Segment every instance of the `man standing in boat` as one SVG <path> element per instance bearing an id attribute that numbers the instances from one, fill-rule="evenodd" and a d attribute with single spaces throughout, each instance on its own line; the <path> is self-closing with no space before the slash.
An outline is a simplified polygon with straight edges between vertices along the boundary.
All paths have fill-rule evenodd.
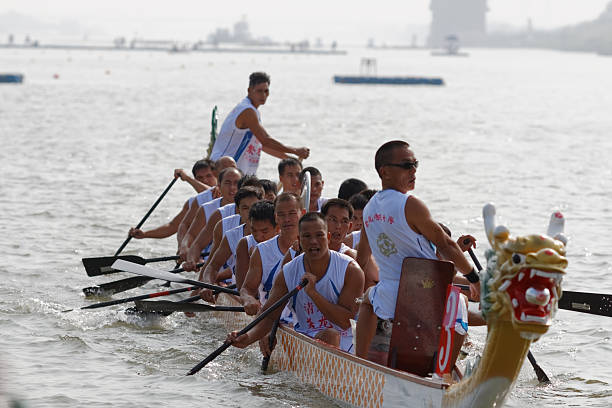
<path id="1" fill-rule="evenodd" d="M 366 267 L 371 254 L 379 267 L 379 282 L 366 291 L 363 302 L 360 307 L 356 333 L 356 354 L 360 357 L 367 358 L 370 344 L 381 321 L 394 319 L 398 290 L 403 260 L 407 257 L 437 259 L 436 248 L 445 259 L 454 262 L 456 268 L 469 280 L 472 298 L 478 299 L 480 291 L 479 277 L 465 258 L 459 246 L 449 237 L 432 217 L 425 203 L 409 193 L 415 186 L 418 162 L 408 143 L 401 141 L 392 141 L 384 144 L 377 151 L 375 157 L 375 168 L 382 182 L 382 189 L 371 198 L 363 212 L 363 224 L 357 259 L 362 268 Z"/>
<path id="2" fill-rule="evenodd" d="M 294 148 L 285 145 L 270 136 L 262 126 L 258 107 L 265 103 L 269 95 L 270 76 L 263 72 L 255 72 L 250 75 L 247 95 L 227 116 L 215 141 L 210 158 L 215 160 L 222 156 L 230 156 L 234 158 L 240 170 L 245 174 L 256 174 L 262 149 L 267 153 L 279 158 L 286 158 L 288 154 L 293 154 L 302 159 L 306 159 L 309 155 L 309 149 L 305 147 Z"/>

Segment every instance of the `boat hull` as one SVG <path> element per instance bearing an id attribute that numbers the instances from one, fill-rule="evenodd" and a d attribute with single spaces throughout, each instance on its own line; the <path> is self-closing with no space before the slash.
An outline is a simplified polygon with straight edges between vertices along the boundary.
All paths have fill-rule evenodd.
<path id="1" fill-rule="evenodd" d="M 429 85 L 440 86 L 445 84 L 442 78 L 416 77 L 389 77 L 367 76 L 334 76 L 334 82 L 342 84 L 370 84 L 393 85 Z"/>

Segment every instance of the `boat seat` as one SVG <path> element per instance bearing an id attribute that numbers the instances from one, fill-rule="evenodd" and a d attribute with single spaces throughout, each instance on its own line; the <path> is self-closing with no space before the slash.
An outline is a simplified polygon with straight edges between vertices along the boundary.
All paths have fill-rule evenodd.
<path id="1" fill-rule="evenodd" d="M 447 288 L 452 282 L 455 272 L 453 262 L 408 257 L 404 259 L 402 267 L 387 363 L 389 367 L 405 371 L 422 376 L 426 376 L 434 371 L 434 362 L 438 350 L 440 333 L 444 314 Z"/>

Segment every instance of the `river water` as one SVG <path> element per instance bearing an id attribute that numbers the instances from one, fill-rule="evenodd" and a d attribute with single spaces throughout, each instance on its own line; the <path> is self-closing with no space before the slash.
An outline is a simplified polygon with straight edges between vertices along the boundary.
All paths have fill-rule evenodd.
<path id="1" fill-rule="evenodd" d="M 333 403 L 287 373 L 260 374 L 258 350 L 229 350 L 194 377 L 183 377 L 185 372 L 220 344 L 226 330 L 217 322 L 175 314 L 164 319 L 141 320 L 125 315 L 123 306 L 61 313 L 63 309 L 89 305 L 80 289 L 115 277 L 87 278 L 80 258 L 114 254 L 130 226 L 136 224 L 171 179 L 174 167 L 190 168 L 207 148 L 211 108 L 218 104 L 221 118 L 245 95 L 249 72 L 263 69 L 272 75 L 271 96 L 260 112 L 270 134 L 291 145 L 306 145 L 312 149 L 307 164 L 320 168 L 325 180 L 324 196 L 334 196 L 342 179 L 358 176 L 374 188 L 380 186 L 373 168 L 373 153 L 382 142 L 399 138 L 410 142 L 420 162 L 415 193 L 427 203 L 435 218 L 446 223 L 456 233 L 470 233 L 478 239 L 477 255 L 482 259 L 487 245 L 482 226 L 481 207 L 488 201 L 496 202 L 500 220 L 515 234 L 544 233 L 551 212 L 558 209 L 565 213 L 569 265 L 564 289 L 604 293 L 612 293 L 612 175 L 611 156 L 612 59 L 588 55 L 536 50 L 472 50 L 469 58 L 432 57 L 425 51 L 376 51 L 352 48 L 346 56 L 235 54 L 183 54 L 25 50 L 0 50 L 0 69 L 25 73 L 24 85 L 0 85 L 0 156 L 1 160 L 0 213 L 2 261 L 0 265 L 0 375 L 3 392 L 31 407 L 190 406 L 266 407 L 273 406 L 325 407 Z M 526 364 L 506 405 L 513 407 L 567 406 L 612 407 L 612 319 L 560 310 L 549 332 L 531 349 L 553 384 L 540 387 L 530 366 Z M 443 76 L 446 87 L 358 86 L 334 85 L 332 75 L 357 73 L 361 56 L 377 58 L 379 75 Z M 147 222 L 145 228 L 168 221 L 193 191 L 184 183 L 177 183 Z M 149 257 L 173 254 L 175 239 L 131 241 L 124 252 Z M 275 178 L 276 159 L 263 157 L 259 177 Z M 484 330 L 472 329 L 473 355 L 484 343 Z M 141 288 L 115 297 L 145 293 Z M 144 288 L 151 293 L 159 287 L 152 282 Z"/>

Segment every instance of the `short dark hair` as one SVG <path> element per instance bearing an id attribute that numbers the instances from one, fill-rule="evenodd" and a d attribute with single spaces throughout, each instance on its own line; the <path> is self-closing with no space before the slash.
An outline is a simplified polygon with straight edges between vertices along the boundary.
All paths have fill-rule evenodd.
<path id="1" fill-rule="evenodd" d="M 249 220 L 254 221 L 268 221 L 274 226 L 276 226 L 276 222 L 274 212 L 275 206 L 271 201 L 267 201 L 259 201 L 252 206 L 249 211 Z"/>
<path id="2" fill-rule="evenodd" d="M 251 186 L 263 189 L 263 187 L 259 179 L 254 175 L 244 175 L 238 182 L 238 188 L 244 187 L 247 186 Z"/>
<path id="3" fill-rule="evenodd" d="M 279 175 L 283 175 L 286 167 L 291 166 L 298 166 L 301 172 L 302 166 L 302 165 L 300 161 L 294 158 L 290 157 L 281 160 L 278 165 L 278 171 Z"/>
<path id="4" fill-rule="evenodd" d="M 395 140 L 386 143 L 381 146 L 377 151 L 375 155 L 375 168 L 378 174 L 381 167 L 389 163 L 390 163 L 392 153 L 395 149 L 404 147 L 409 148 L 409 143 L 399 140 Z"/>
<path id="5" fill-rule="evenodd" d="M 213 160 L 206 158 L 202 159 L 195 162 L 192 168 L 192 173 L 194 177 L 196 176 L 196 172 L 202 169 L 206 169 L 208 168 L 213 171 L 214 171 L 215 167 L 215 164 Z"/>
<path id="6" fill-rule="evenodd" d="M 368 199 L 368 201 L 379 191 L 375 189 L 367 189 L 360 192 L 360 193 Z"/>
<path id="7" fill-rule="evenodd" d="M 274 193 L 275 196 L 277 193 L 277 184 L 274 182 L 268 179 L 261 179 L 258 181 L 260 181 L 265 193 L 266 194 L 270 192 Z"/>
<path id="8" fill-rule="evenodd" d="M 239 207 L 242 200 L 249 197 L 255 197 L 259 200 L 263 199 L 262 189 L 252 186 L 242 186 L 237 192 L 234 198 L 234 201 L 237 207 Z"/>
<path id="9" fill-rule="evenodd" d="M 341 199 L 337 198 L 333 198 L 328 200 L 322 207 L 321 212 L 326 217 L 328 212 L 331 207 L 335 206 L 346 209 L 349 215 L 349 219 L 352 219 L 354 211 L 352 205 L 348 201 Z"/>
<path id="10" fill-rule="evenodd" d="M 348 200 L 354 195 L 367 188 L 366 183 L 359 179 L 354 178 L 350 178 L 342 182 L 339 189 L 338 194 L 338 198 Z"/>
<path id="11" fill-rule="evenodd" d="M 218 176 L 218 184 L 220 185 L 223 180 L 223 179 L 228 172 L 230 171 L 237 170 L 240 175 L 242 178 L 242 172 L 238 169 L 234 167 L 227 167 L 220 172 Z"/>
<path id="12" fill-rule="evenodd" d="M 351 197 L 348 201 L 352 206 L 354 210 L 363 210 L 367 204 L 370 198 L 364 194 L 360 193 L 358 193 L 351 196 Z"/>
<path id="13" fill-rule="evenodd" d="M 275 198 L 274 202 L 275 208 L 281 202 L 290 201 L 294 200 L 298 203 L 299 207 L 298 208 L 302 209 L 303 207 L 302 201 L 299 196 L 294 193 L 288 192 L 283 192 Z"/>
<path id="14" fill-rule="evenodd" d="M 325 228 L 327 231 L 327 224 L 322 214 L 318 212 L 309 212 L 305 214 L 300 218 L 298 225 L 299 230 L 301 230 L 302 225 L 304 222 L 315 221 L 319 220 L 322 221 Z"/>
<path id="15" fill-rule="evenodd" d="M 249 77 L 249 87 L 252 88 L 256 86 L 261 83 L 266 83 L 270 84 L 270 76 L 264 72 L 253 72 Z"/>
<path id="16" fill-rule="evenodd" d="M 303 168 L 300 174 L 300 179 L 303 180 L 304 178 L 305 173 L 308 172 L 310 173 L 312 177 L 321 176 L 322 176 L 320 171 L 317 168 L 310 166 L 309 167 Z"/>

